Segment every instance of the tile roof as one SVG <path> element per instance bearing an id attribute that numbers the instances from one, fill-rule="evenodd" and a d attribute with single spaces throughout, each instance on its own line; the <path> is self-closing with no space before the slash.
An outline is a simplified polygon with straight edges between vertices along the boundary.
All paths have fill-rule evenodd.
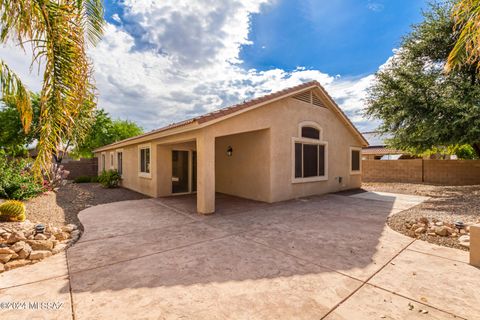
<path id="1" fill-rule="evenodd" d="M 208 113 L 182 121 L 170 124 L 164 127 L 159 128 L 140 135 L 119 141 L 113 143 L 99 148 L 96 150 L 106 149 L 109 147 L 158 133 L 185 126 L 194 123 L 202 124 L 248 108 L 261 103 L 270 101 L 301 90 L 312 87 L 319 87 L 328 97 L 331 100 L 335 103 L 331 97 L 323 88 L 317 80 L 307 82 L 272 93 L 237 104 Z M 340 108 L 337 108 L 346 120 L 363 139 L 364 139 L 361 133 L 357 130 L 353 124 L 343 112 Z"/>

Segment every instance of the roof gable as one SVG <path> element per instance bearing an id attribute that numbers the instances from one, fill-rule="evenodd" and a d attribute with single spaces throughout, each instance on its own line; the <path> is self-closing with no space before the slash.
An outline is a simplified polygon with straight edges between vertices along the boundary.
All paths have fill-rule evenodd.
<path id="1" fill-rule="evenodd" d="M 172 129 L 185 127 L 185 131 L 192 130 L 207 126 L 231 117 L 256 108 L 261 107 L 270 103 L 290 97 L 310 103 L 315 106 L 328 108 L 334 112 L 344 123 L 359 140 L 363 146 L 368 146 L 368 143 L 362 135 L 325 90 L 317 81 L 311 81 L 257 98 L 228 107 L 180 122 L 174 123 L 138 136 L 119 141 L 94 150 L 95 153 L 116 146 L 132 144 L 138 139 L 159 134 L 162 136 L 169 135 L 170 130 L 172 135 L 179 131 Z M 197 126 L 192 125 L 197 124 Z"/>

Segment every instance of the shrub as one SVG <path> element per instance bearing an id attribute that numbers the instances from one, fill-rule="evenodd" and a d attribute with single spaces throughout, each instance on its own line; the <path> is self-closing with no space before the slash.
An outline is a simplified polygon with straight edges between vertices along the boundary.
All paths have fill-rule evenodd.
<path id="1" fill-rule="evenodd" d="M 0 221 L 6 221 L 10 222 L 23 221 L 26 219 L 26 210 L 25 206 L 21 201 L 13 200 L 8 200 L 0 205 Z"/>
<path id="2" fill-rule="evenodd" d="M 97 182 L 97 177 L 84 176 L 80 176 L 74 179 L 75 184 L 76 183 L 84 183 Z"/>
<path id="3" fill-rule="evenodd" d="M 0 197 L 19 200 L 27 199 L 35 196 L 43 192 L 44 188 L 34 177 L 30 169 L 30 163 L 24 159 L 8 159 L 5 154 L 0 153 Z"/>
<path id="4" fill-rule="evenodd" d="M 109 188 L 113 188 L 117 187 L 121 179 L 121 175 L 119 174 L 117 170 L 110 170 L 106 171 L 103 171 L 101 175 L 98 177 L 98 181 L 102 184 L 102 186 Z"/>

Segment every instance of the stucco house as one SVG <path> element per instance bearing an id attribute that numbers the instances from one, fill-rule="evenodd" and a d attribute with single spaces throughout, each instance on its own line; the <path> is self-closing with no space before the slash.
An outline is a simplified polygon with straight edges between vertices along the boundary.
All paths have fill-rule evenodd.
<path id="1" fill-rule="evenodd" d="M 318 82 L 313 81 L 245 102 L 102 147 L 94 151 L 99 160 L 99 171 L 116 168 L 122 173 L 122 186 L 153 197 L 171 196 L 181 194 L 196 193 L 198 213 L 207 214 L 215 212 L 215 192 L 266 202 L 274 202 L 316 194 L 320 194 L 361 187 L 361 149 L 369 144 Z"/>

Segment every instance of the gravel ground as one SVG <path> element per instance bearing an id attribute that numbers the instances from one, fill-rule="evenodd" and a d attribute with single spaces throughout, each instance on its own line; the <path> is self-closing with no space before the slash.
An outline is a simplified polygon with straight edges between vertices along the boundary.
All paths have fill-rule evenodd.
<path id="1" fill-rule="evenodd" d="M 468 186 L 442 186 L 419 184 L 393 183 L 364 183 L 361 188 L 368 191 L 378 191 L 426 196 L 431 198 L 421 204 L 407 210 L 394 215 L 388 219 L 388 225 L 393 229 L 399 232 L 407 235 L 407 229 L 404 222 L 424 217 L 450 223 L 457 221 L 462 221 L 467 224 L 480 223 L 480 185 Z M 423 233 L 419 238 L 423 240 L 441 245 L 467 250 L 458 244 L 457 237 L 449 237 L 429 236 Z"/>
<path id="2" fill-rule="evenodd" d="M 82 210 L 90 206 L 118 201 L 142 199 L 148 197 L 127 189 L 121 188 L 106 189 L 97 183 L 85 183 L 79 184 L 73 183 L 70 183 L 60 188 L 58 192 L 48 192 L 25 202 L 27 210 L 27 219 L 34 223 L 52 224 L 52 226 L 60 227 L 67 224 L 73 223 L 83 230 L 83 227 L 78 219 L 77 214 Z M 7 223 L 3 222 L 0 226 L 12 227 L 14 223 Z"/>

